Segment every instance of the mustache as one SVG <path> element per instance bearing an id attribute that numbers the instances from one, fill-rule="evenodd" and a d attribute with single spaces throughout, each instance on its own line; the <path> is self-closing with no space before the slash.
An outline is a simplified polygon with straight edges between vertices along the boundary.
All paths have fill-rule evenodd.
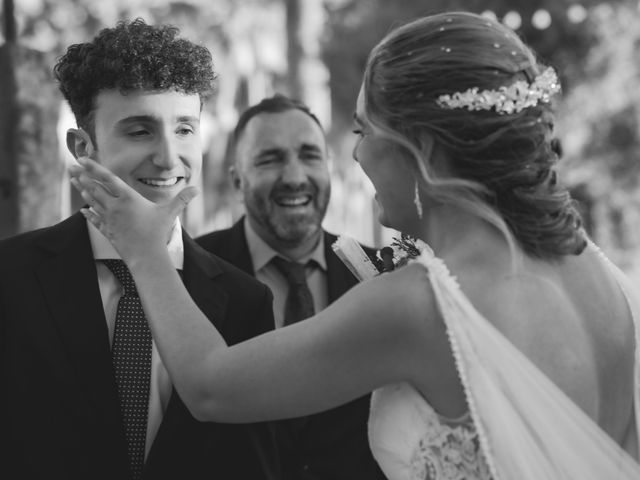
<path id="1" fill-rule="evenodd" d="M 317 189 L 312 184 L 308 183 L 305 183 L 296 185 L 288 184 L 282 184 L 275 186 L 271 193 L 272 195 L 287 194 L 303 194 L 314 195 L 317 193 Z"/>

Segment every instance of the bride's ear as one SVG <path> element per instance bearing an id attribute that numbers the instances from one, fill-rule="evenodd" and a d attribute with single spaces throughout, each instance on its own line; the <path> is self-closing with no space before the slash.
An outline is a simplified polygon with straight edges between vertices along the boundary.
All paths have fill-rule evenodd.
<path id="1" fill-rule="evenodd" d="M 448 175 L 450 172 L 449 160 L 443 148 L 436 140 L 434 136 L 427 134 L 425 134 L 422 139 L 422 150 L 424 154 L 424 160 L 427 171 L 437 175 Z"/>
<path id="2" fill-rule="evenodd" d="M 419 138 L 419 147 L 424 165 L 430 171 L 434 170 L 435 166 L 434 163 L 436 159 L 437 143 L 433 135 L 425 132 Z"/>
<path id="3" fill-rule="evenodd" d="M 77 129 L 73 128 L 67 129 L 66 140 L 67 148 L 76 159 L 79 157 L 89 157 L 91 158 L 95 151 L 92 140 L 88 133 L 82 128 Z"/>

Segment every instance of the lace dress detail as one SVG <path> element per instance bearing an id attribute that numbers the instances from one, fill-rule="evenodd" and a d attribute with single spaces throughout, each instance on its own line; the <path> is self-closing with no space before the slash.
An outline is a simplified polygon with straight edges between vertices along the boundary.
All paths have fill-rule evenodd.
<path id="1" fill-rule="evenodd" d="M 467 480 L 472 479 L 485 480 L 492 479 L 480 448 L 476 430 L 468 413 L 457 419 L 448 419 L 437 414 L 418 392 L 410 384 L 402 383 L 385 387 L 373 393 L 369 429 L 370 439 L 373 451 L 387 477 L 391 480 Z"/>
<path id="2" fill-rule="evenodd" d="M 469 415 L 467 414 L 465 423 L 458 426 L 451 427 L 445 423 L 438 422 L 427 426 L 427 432 L 431 431 L 433 435 L 428 435 L 419 443 L 417 452 L 412 459 L 412 477 L 423 479 L 440 479 L 455 480 L 478 479 L 490 479 L 491 477 L 483 455 L 480 450 L 477 434 Z"/>
<path id="3" fill-rule="evenodd" d="M 442 260 L 434 256 L 430 248 L 421 243 L 422 254 L 416 261 L 425 266 L 438 306 L 446 326 L 457 370 L 465 391 L 469 412 L 459 419 L 448 419 L 438 415 L 419 392 L 407 383 L 385 386 L 372 394 L 369 424 L 369 440 L 374 457 L 389 480 L 559 480 L 599 480 L 611 478 L 630 480 L 640 478 L 640 466 L 610 438 L 548 378 L 473 307 Z M 636 349 L 637 365 L 636 413 L 640 413 L 640 352 Z M 630 304 L 635 303 L 629 290 L 625 288 Z M 640 435 L 640 415 L 636 415 L 637 429 Z M 640 340 L 640 327 L 636 324 L 636 335 Z M 615 276 L 623 275 L 611 265 Z"/>

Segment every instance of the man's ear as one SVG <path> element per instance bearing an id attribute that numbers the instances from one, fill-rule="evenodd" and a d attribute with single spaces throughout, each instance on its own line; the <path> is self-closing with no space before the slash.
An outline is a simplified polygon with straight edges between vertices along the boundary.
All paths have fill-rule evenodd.
<path id="1" fill-rule="evenodd" d="M 234 190 L 239 191 L 241 190 L 241 179 L 237 171 L 236 167 L 233 165 L 231 166 L 230 166 L 228 171 L 231 183 L 234 189 Z"/>
<path id="2" fill-rule="evenodd" d="M 67 130 L 66 140 L 67 148 L 75 158 L 82 157 L 92 157 L 95 151 L 92 140 L 87 132 L 81 128 L 79 129 L 71 128 Z"/>
<path id="3" fill-rule="evenodd" d="M 230 166 L 228 171 L 230 180 L 233 188 L 234 194 L 236 198 L 239 202 L 244 203 L 244 194 L 242 188 L 242 180 L 237 169 L 235 165 Z"/>

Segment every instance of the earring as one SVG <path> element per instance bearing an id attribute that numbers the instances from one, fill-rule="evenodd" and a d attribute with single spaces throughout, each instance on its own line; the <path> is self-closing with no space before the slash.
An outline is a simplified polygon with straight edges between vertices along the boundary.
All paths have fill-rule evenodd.
<path id="1" fill-rule="evenodd" d="M 421 219 L 423 218 L 423 208 L 422 203 L 420 198 L 418 181 L 416 180 L 415 184 L 414 193 L 414 205 L 415 203 L 418 218 Z"/>

